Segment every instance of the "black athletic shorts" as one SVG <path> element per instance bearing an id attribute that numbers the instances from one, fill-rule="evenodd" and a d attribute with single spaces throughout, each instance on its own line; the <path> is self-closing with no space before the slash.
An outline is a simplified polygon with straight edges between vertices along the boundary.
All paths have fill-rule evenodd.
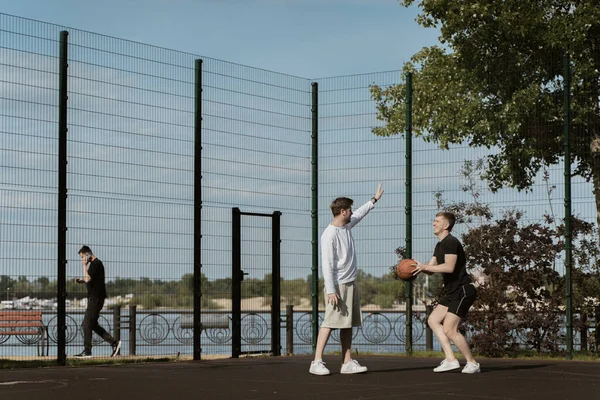
<path id="1" fill-rule="evenodd" d="M 453 313 L 463 319 L 465 318 L 470 308 L 476 300 L 477 294 L 476 288 L 470 283 L 461 286 L 452 292 L 444 295 L 439 299 L 439 304 L 448 307 L 448 312 Z"/>

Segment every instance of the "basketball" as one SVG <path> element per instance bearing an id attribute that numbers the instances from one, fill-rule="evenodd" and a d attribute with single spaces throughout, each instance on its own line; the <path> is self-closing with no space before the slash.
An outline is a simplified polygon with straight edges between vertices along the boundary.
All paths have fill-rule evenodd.
<path id="1" fill-rule="evenodd" d="M 396 271 L 396 275 L 401 279 L 405 281 L 411 281 L 417 277 L 412 274 L 415 269 L 417 262 L 412 259 L 404 259 L 397 264 Z"/>

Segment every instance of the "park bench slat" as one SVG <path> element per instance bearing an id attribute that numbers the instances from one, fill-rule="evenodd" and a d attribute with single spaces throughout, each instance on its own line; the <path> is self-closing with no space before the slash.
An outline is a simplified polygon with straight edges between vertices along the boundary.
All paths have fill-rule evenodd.
<path id="1" fill-rule="evenodd" d="M 0 311 L 0 315 L 41 315 L 43 311 L 37 310 L 12 310 L 8 311 Z"/>
<path id="2" fill-rule="evenodd" d="M 5 335 L 37 335 L 41 333 L 39 330 L 31 331 L 33 330 L 17 330 L 5 331 L 0 329 L 0 336 Z"/>
<path id="3" fill-rule="evenodd" d="M 9 315 L 11 316 L 5 315 L 0 315 L 0 321 L 32 321 L 39 320 L 41 319 L 41 315 L 36 316 L 30 315 L 23 316 L 15 315 Z"/>
<path id="4" fill-rule="evenodd" d="M 0 329 L 3 328 L 25 327 L 39 327 L 43 326 L 42 322 L 40 321 L 31 321 L 27 322 L 9 322 L 11 323 L 4 322 L 0 322 Z"/>

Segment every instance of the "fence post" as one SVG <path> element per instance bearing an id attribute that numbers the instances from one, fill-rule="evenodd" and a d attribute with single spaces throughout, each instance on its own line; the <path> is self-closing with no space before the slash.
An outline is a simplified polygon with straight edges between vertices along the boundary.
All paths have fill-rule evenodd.
<path id="1" fill-rule="evenodd" d="M 58 261 L 57 278 L 57 364 L 62 366 L 66 365 L 66 283 L 66 266 L 67 262 L 66 251 L 67 211 L 67 145 L 68 139 L 67 135 L 68 129 L 67 121 L 68 99 L 68 31 L 60 31 L 60 40 L 59 76 L 58 139 L 58 206 L 57 213 L 58 217 L 57 256 Z"/>
<path id="2" fill-rule="evenodd" d="M 272 345 L 272 352 L 273 356 L 281 356 L 281 298 L 280 294 L 281 290 L 281 274 L 280 267 L 281 263 L 280 256 L 281 240 L 280 223 L 282 213 L 278 211 L 274 211 L 272 215 L 272 303 L 271 307 Z"/>
<path id="3" fill-rule="evenodd" d="M 294 351 L 293 346 L 293 338 L 294 322 L 293 320 L 294 316 L 293 305 L 286 305 L 286 351 L 287 355 L 292 355 Z"/>
<path id="4" fill-rule="evenodd" d="M 193 246 L 194 262 L 193 295 L 193 360 L 200 360 L 201 356 L 201 299 L 202 295 L 201 280 L 202 270 L 201 255 L 202 227 L 201 229 L 202 211 L 202 66 L 203 60 L 198 58 L 195 62 L 195 101 L 194 134 L 194 242 Z"/>
<path id="5" fill-rule="evenodd" d="M 594 334 L 595 344 L 596 348 L 594 349 L 596 352 L 600 351 L 600 306 L 596 306 L 596 308 L 594 314 Z"/>
<path id="6" fill-rule="evenodd" d="M 313 353 L 316 349 L 319 325 L 319 313 L 318 309 L 319 305 L 319 292 L 318 288 L 319 274 L 318 270 L 319 266 L 318 251 L 319 240 L 318 211 L 318 83 L 313 81 L 312 86 L 312 150 L 311 159 L 312 167 L 311 190 L 312 197 L 311 206 L 311 211 L 312 229 L 311 228 L 312 259 L 312 347 Z"/>
<path id="7" fill-rule="evenodd" d="M 588 347 L 588 320 L 586 311 L 582 311 L 581 314 L 580 335 L 581 351 L 586 351 L 587 353 Z"/>
<path id="8" fill-rule="evenodd" d="M 241 269 L 241 212 L 239 208 L 233 206 L 232 211 L 232 231 L 231 235 L 232 247 L 232 258 L 231 262 L 232 268 L 232 318 L 232 327 L 231 332 L 232 334 L 231 347 L 232 358 L 240 358 L 242 342 L 241 337 L 242 332 L 241 327 L 241 298 L 242 294 L 241 287 L 241 282 L 243 279 L 243 272 Z"/>
<path id="9" fill-rule="evenodd" d="M 120 318 L 121 310 L 121 306 L 119 305 L 115 305 L 113 309 L 113 325 L 114 327 L 113 332 L 113 336 L 116 341 L 120 341 L 121 340 L 121 336 L 120 332 L 121 328 L 121 316 Z M 120 351 L 119 349 L 119 354 L 116 355 L 120 355 Z"/>
<path id="10" fill-rule="evenodd" d="M 406 146 L 406 176 L 405 180 L 406 188 L 406 204 L 405 208 L 406 222 L 406 237 L 405 241 L 406 247 L 406 258 L 412 258 L 412 73 L 406 73 L 406 108 L 405 112 L 406 124 L 406 132 L 405 136 Z M 412 351 L 413 309 L 413 286 L 412 281 L 405 282 L 406 292 L 406 351 L 408 355 L 412 355 Z"/>
<path id="11" fill-rule="evenodd" d="M 137 306 L 135 305 L 130 305 L 129 308 L 129 355 L 134 356 L 136 355 L 136 337 L 137 327 L 136 318 L 137 310 L 136 312 Z"/>
<path id="12" fill-rule="evenodd" d="M 566 355 L 568 360 L 572 360 L 573 344 L 573 327 L 572 304 L 572 259 L 571 208 L 571 158 L 570 154 L 571 150 L 570 145 L 570 64 L 570 58 L 568 54 L 565 54 L 563 62 L 564 105 L 563 103 L 564 121 L 564 175 L 565 179 L 564 188 L 564 197 L 565 221 L 564 230 L 565 258 L 564 262 L 565 268 L 566 304 Z"/>
<path id="13" fill-rule="evenodd" d="M 433 306 L 430 305 L 426 305 L 426 320 L 425 324 L 426 328 L 426 350 L 428 351 L 432 351 L 433 349 L 433 332 L 428 323 L 427 322 L 428 319 L 433 310 Z"/>

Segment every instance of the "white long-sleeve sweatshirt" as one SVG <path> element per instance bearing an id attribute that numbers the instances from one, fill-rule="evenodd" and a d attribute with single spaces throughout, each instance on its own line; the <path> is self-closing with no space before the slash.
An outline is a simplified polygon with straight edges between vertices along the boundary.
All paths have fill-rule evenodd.
<path id="1" fill-rule="evenodd" d="M 353 237 L 350 230 L 365 217 L 374 206 L 371 200 L 368 202 L 353 212 L 349 223 L 342 227 L 338 227 L 331 224 L 326 228 L 321 237 L 322 268 L 325 287 L 327 294 L 331 294 L 336 293 L 336 287 L 340 284 L 352 282 L 356 279 L 357 273 L 357 261 Z"/>

